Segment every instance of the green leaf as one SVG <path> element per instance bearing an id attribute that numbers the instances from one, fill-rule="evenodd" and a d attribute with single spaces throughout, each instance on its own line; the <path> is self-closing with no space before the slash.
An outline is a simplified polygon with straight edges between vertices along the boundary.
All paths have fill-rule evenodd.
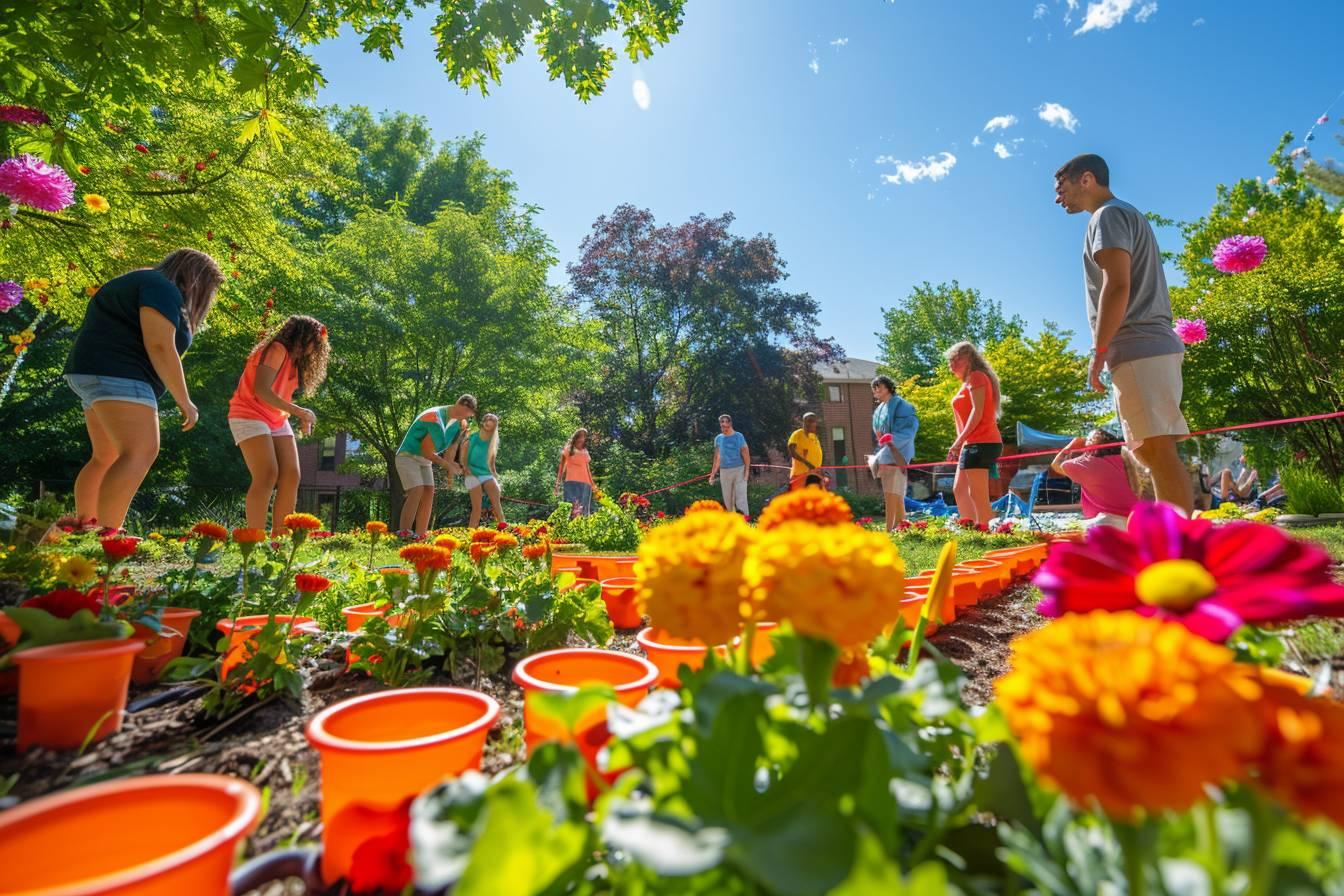
<path id="1" fill-rule="evenodd" d="M 572 735 L 580 721 L 597 709 L 608 705 L 615 701 L 615 690 L 608 684 L 589 684 L 570 692 L 535 692 L 527 696 L 530 710 L 540 717 L 559 723 Z"/>
<path id="2" fill-rule="evenodd" d="M 694 821 L 653 812 L 645 800 L 637 803 L 621 800 L 608 805 L 608 814 L 602 825 L 602 840 L 612 849 L 620 850 L 661 876 L 683 877 L 703 872 L 720 864 L 730 839 L 728 831 L 722 828 L 702 826 Z"/>
<path id="3" fill-rule="evenodd" d="M 108 639 L 125 639 L 134 632 L 130 623 L 118 620 L 102 623 L 90 610 L 82 609 L 73 614 L 69 619 L 60 619 L 41 609 L 30 607 L 7 607 L 2 610 L 20 627 L 22 633 L 17 643 L 0 658 L 0 668 L 6 668 L 12 663 L 14 655 L 24 650 L 36 647 L 82 641 Z"/>
<path id="4" fill-rule="evenodd" d="M 780 896 L 814 896 L 838 886 L 849 874 L 857 850 L 855 833 L 845 817 L 836 809 L 805 803 L 766 827 L 742 830 L 733 828 L 733 841 L 728 852 L 746 874 Z"/>

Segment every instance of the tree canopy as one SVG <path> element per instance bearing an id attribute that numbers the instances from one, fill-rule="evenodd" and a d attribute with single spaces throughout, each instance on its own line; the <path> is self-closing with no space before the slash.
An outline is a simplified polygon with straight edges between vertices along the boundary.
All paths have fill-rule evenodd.
<path id="1" fill-rule="evenodd" d="M 982 346 L 1022 333 L 1026 326 L 1020 317 L 1004 317 L 1000 303 L 982 297 L 978 290 L 962 287 L 954 280 L 934 286 L 926 281 L 912 289 L 909 295 L 892 308 L 882 310 L 884 328 L 877 334 L 883 371 L 899 381 L 915 377 L 930 377 L 945 365 L 943 353 L 949 346 L 963 340 Z"/>

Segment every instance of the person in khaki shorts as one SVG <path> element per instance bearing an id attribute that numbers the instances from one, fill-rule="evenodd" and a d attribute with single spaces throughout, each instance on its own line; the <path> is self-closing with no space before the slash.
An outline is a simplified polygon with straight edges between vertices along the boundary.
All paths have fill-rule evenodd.
<path id="1" fill-rule="evenodd" d="M 433 407 L 421 412 L 409 428 L 398 450 L 395 465 L 405 496 L 397 532 L 421 537 L 426 534 L 432 513 L 435 483 L 433 470 L 434 464 L 443 467 L 451 477 L 462 472 L 459 464 L 445 456 L 466 435 L 467 421 L 475 415 L 477 404 L 475 397 L 464 393 L 454 405 Z"/>
<path id="2" fill-rule="evenodd" d="M 1068 161 L 1055 172 L 1055 201 L 1069 213 L 1089 212 L 1083 256 L 1088 310 L 1094 345 L 1088 380 L 1095 391 L 1106 391 L 1099 376 L 1104 368 L 1110 371 L 1115 405 L 1127 441 L 1142 464 L 1151 472 L 1156 498 L 1190 515 L 1195 501 L 1189 478 L 1176 446 L 1190 431 L 1181 411 L 1183 344 L 1174 332 L 1170 299 L 1157 240 L 1147 220 L 1135 207 L 1116 198 L 1109 188 L 1109 167 L 1100 156 L 1086 153 Z"/>

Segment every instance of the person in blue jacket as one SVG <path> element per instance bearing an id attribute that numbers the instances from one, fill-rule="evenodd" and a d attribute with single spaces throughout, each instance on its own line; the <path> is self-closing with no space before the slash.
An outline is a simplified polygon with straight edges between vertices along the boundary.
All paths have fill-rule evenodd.
<path id="1" fill-rule="evenodd" d="M 915 409 L 908 401 L 895 394 L 895 382 L 887 375 L 880 375 L 871 381 L 872 392 L 876 405 L 872 420 L 874 442 L 878 447 L 877 453 L 870 457 L 870 468 L 877 479 L 882 483 L 887 531 L 893 531 L 905 518 L 905 495 L 907 487 L 907 466 L 914 458 L 914 441 L 919 425 Z"/>

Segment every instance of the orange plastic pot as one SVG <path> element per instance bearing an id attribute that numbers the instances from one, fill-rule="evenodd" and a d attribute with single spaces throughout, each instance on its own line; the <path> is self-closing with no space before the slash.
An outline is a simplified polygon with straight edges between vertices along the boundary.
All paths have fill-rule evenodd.
<path id="1" fill-rule="evenodd" d="M 683 664 L 693 671 L 703 668 L 708 650 L 707 646 L 697 639 L 686 639 L 673 637 L 659 627 L 646 627 L 636 635 L 636 641 L 649 661 L 657 668 L 659 675 L 655 685 L 661 687 L 680 687 L 679 669 Z"/>
<path id="2" fill-rule="evenodd" d="M 779 626 L 777 622 L 758 622 L 756 627 L 751 646 L 750 659 L 753 667 L 758 667 L 774 656 L 775 650 L 771 635 L 772 631 Z M 733 640 L 734 648 L 740 643 L 741 635 Z"/>
<path id="3" fill-rule="evenodd" d="M 258 790 L 245 781 L 220 775 L 186 774 L 130 777 L 64 791 L 24 803 L 0 815 L 0 866 L 3 870 L 3 893 L 21 896 L 226 896 L 237 844 L 256 824 L 262 802 Z"/>
<path id="4" fill-rule="evenodd" d="M 992 550 L 985 553 L 984 558 L 1001 562 L 1010 569 L 1013 579 L 1026 575 L 1035 565 L 1033 558 L 1026 547 L 1014 547 Z"/>
<path id="5" fill-rule="evenodd" d="M 5 642 L 5 645 L 11 647 L 16 644 L 21 636 L 21 629 L 18 624 L 5 613 L 0 612 L 0 642 Z"/>
<path id="6" fill-rule="evenodd" d="M 321 756 L 323 842 L 322 863 L 323 879 L 330 883 L 348 877 L 358 849 L 370 838 L 370 826 L 389 819 L 400 825 L 405 803 L 447 777 L 480 767 L 487 734 L 499 715 L 499 704 L 491 697 L 468 689 L 435 687 L 382 691 L 342 701 L 313 716 L 306 729 L 307 739 Z"/>
<path id="7" fill-rule="evenodd" d="M 391 607 L 391 603 L 383 603 L 380 607 L 379 603 L 367 603 L 343 608 L 341 612 L 345 619 L 348 632 L 355 632 L 362 628 L 371 618 L 383 618 Z"/>
<path id="8" fill-rule="evenodd" d="M 596 564 L 594 558 L 588 555 L 570 554 L 553 554 L 552 564 L 553 572 L 558 569 L 571 571 L 581 578 L 599 580 Z"/>
<path id="9" fill-rule="evenodd" d="M 576 741 L 582 753 L 592 761 L 608 739 L 605 707 L 599 707 L 580 720 L 572 736 L 560 723 L 537 714 L 533 699 L 536 694 L 573 692 L 583 685 L 593 683 L 611 685 L 620 703 L 634 707 L 645 696 L 660 676 L 659 669 L 647 659 L 624 653 L 591 648 L 565 648 L 532 655 L 521 660 L 514 669 L 513 679 L 524 691 L 524 715 L 525 743 L 529 751 L 546 740 Z"/>
<path id="10" fill-rule="evenodd" d="M 27 649 L 13 656 L 19 668 L 19 722 L 17 748 L 21 753 L 33 745 L 58 749 L 75 749 L 86 743 L 100 740 L 121 728 L 134 656 L 145 648 L 144 640 L 133 639 L 74 642 Z"/>
<path id="11" fill-rule="evenodd" d="M 598 580 L 591 578 L 579 577 L 565 590 L 575 590 L 584 588 L 593 585 L 599 584 Z"/>
<path id="12" fill-rule="evenodd" d="M 230 638 L 219 670 L 220 682 L 226 681 L 231 670 L 247 660 L 251 652 L 249 644 L 272 617 L 263 614 L 240 617 L 236 620 L 226 619 L 219 620 L 216 625 L 217 630 Z M 280 625 L 288 625 L 292 619 L 294 623 L 290 638 L 319 634 L 320 629 L 314 618 L 302 616 L 276 615 L 273 620 Z M 255 692 L 259 684 L 251 681 L 246 681 L 239 685 L 239 690 L 249 694 Z"/>
<path id="13" fill-rule="evenodd" d="M 610 620 L 616 629 L 633 629 L 642 627 L 643 619 L 635 603 L 635 579 L 631 577 L 618 577 L 601 580 L 602 596 Z"/>
<path id="14" fill-rule="evenodd" d="M 146 635 L 145 650 L 135 657 L 132 668 L 132 682 L 141 685 L 151 684 L 158 681 L 166 665 L 183 654 L 192 621 L 202 613 L 198 609 L 169 607 L 162 612 L 160 631 L 156 633 L 146 627 L 135 626 L 137 636 Z"/>

